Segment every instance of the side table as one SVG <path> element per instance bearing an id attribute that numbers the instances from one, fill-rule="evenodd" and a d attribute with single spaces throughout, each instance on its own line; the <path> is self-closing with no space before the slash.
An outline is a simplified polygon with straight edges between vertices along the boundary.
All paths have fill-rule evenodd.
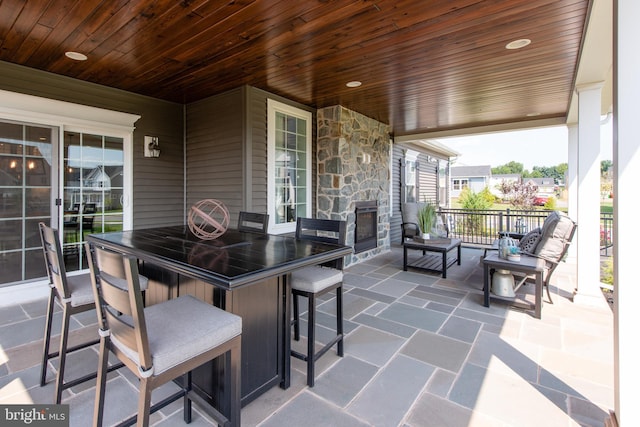
<path id="1" fill-rule="evenodd" d="M 535 306 L 523 307 L 529 309 L 534 308 L 535 312 L 535 317 L 541 319 L 543 284 L 543 275 L 545 264 L 543 259 L 525 255 L 521 256 L 520 261 L 510 261 L 499 257 L 497 253 L 491 253 L 485 257 L 483 261 L 484 267 L 484 306 L 490 307 L 490 298 L 494 298 L 507 301 L 515 302 L 515 298 L 503 297 L 491 294 L 491 285 L 490 274 L 491 270 L 501 269 L 513 271 L 535 276 Z"/>

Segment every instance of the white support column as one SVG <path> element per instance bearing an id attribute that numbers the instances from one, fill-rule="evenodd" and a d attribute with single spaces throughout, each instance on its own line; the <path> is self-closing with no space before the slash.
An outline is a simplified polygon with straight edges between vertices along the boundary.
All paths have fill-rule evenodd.
<path id="1" fill-rule="evenodd" d="M 600 287 L 599 221 L 600 211 L 600 113 L 602 82 L 581 85 L 576 88 L 578 95 L 578 159 L 577 178 L 578 182 L 577 195 L 577 215 L 574 219 L 578 224 L 576 249 L 578 266 L 577 277 L 577 289 L 573 299 L 575 303 L 591 305 L 601 305 L 604 300 Z"/>
<path id="2" fill-rule="evenodd" d="M 637 342 L 640 313 L 637 306 L 640 299 L 640 287 L 638 279 L 638 242 L 640 238 L 637 215 L 638 184 L 640 180 L 640 106 L 640 57 L 637 52 L 637 42 L 640 38 L 637 19 L 640 15 L 640 3 L 636 0 L 617 0 L 614 4 L 614 119 L 613 127 L 614 205 L 614 342 L 615 412 L 619 426 L 639 425 L 640 409 L 637 390 L 640 383 L 640 349 Z"/>
<path id="3" fill-rule="evenodd" d="M 577 202 L 578 196 L 578 128 L 577 124 L 567 125 L 568 131 L 568 165 L 566 186 L 568 203 L 568 214 L 570 218 L 577 220 L 578 214 L 577 215 L 578 206 Z M 569 248 L 568 257 L 575 262 L 578 242 L 578 236 L 576 235 L 572 244 Z"/>

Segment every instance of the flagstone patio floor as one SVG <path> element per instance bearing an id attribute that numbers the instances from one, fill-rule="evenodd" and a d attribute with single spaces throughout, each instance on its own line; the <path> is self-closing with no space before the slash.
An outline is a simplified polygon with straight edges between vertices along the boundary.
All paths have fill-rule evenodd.
<path id="1" fill-rule="evenodd" d="M 381 426 L 492 426 L 602 426 L 613 404 L 613 314 L 604 297 L 600 306 L 581 306 L 571 301 L 576 276 L 574 263 L 563 263 L 554 273 L 551 290 L 555 304 L 549 304 L 545 294 L 542 319 L 495 301 L 489 309 L 482 305 L 482 267 L 480 250 L 463 248 L 462 265 L 449 267 L 448 278 L 415 270 L 402 271 L 402 248 L 397 248 L 344 270 L 345 357 L 339 358 L 332 349 L 318 361 L 315 387 L 306 387 L 305 363 L 292 358 L 292 385 L 286 390 L 275 387 L 242 409 L 242 426 Z M 0 289 L 0 403 L 53 403 L 55 359 L 50 365 L 48 385 L 39 387 L 41 347 L 46 307 L 46 290 L 44 286 L 25 297 L 7 288 Z M 136 411 L 136 379 L 123 369 L 112 373 L 108 383 L 105 423 L 112 424 Z M 64 392 L 62 403 L 70 405 L 70 426 L 78 427 L 91 425 L 96 381 L 90 381 Z M 330 295 L 319 304 L 317 341 L 329 340 L 335 320 L 335 302 Z M 72 377 L 97 368 L 97 345 L 70 356 L 67 372 Z M 151 425 L 164 427 L 182 425 L 182 404 L 177 402 L 152 415 Z M 74 316 L 74 336 L 81 337 L 96 333 L 95 311 Z M 192 426 L 208 426 L 213 424 L 195 405 Z M 154 401 L 166 395 L 176 386 L 172 382 L 154 393 Z M 304 339 L 291 345 L 304 346 Z"/>

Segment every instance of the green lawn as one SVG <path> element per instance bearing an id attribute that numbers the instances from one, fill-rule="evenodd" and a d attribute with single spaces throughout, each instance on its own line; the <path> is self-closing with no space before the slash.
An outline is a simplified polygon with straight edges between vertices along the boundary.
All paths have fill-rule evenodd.
<path id="1" fill-rule="evenodd" d="M 604 213 L 613 213 L 613 199 L 604 199 L 606 200 L 601 200 L 601 212 Z"/>

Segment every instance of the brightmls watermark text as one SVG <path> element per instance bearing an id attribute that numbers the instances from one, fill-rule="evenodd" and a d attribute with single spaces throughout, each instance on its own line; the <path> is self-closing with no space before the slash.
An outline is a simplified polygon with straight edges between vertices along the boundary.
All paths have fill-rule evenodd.
<path id="1" fill-rule="evenodd" d="M 5 426 L 9 427 L 18 426 L 63 427 L 69 427 L 69 405 L 65 404 L 53 405 L 0 405 L 0 426 Z"/>

